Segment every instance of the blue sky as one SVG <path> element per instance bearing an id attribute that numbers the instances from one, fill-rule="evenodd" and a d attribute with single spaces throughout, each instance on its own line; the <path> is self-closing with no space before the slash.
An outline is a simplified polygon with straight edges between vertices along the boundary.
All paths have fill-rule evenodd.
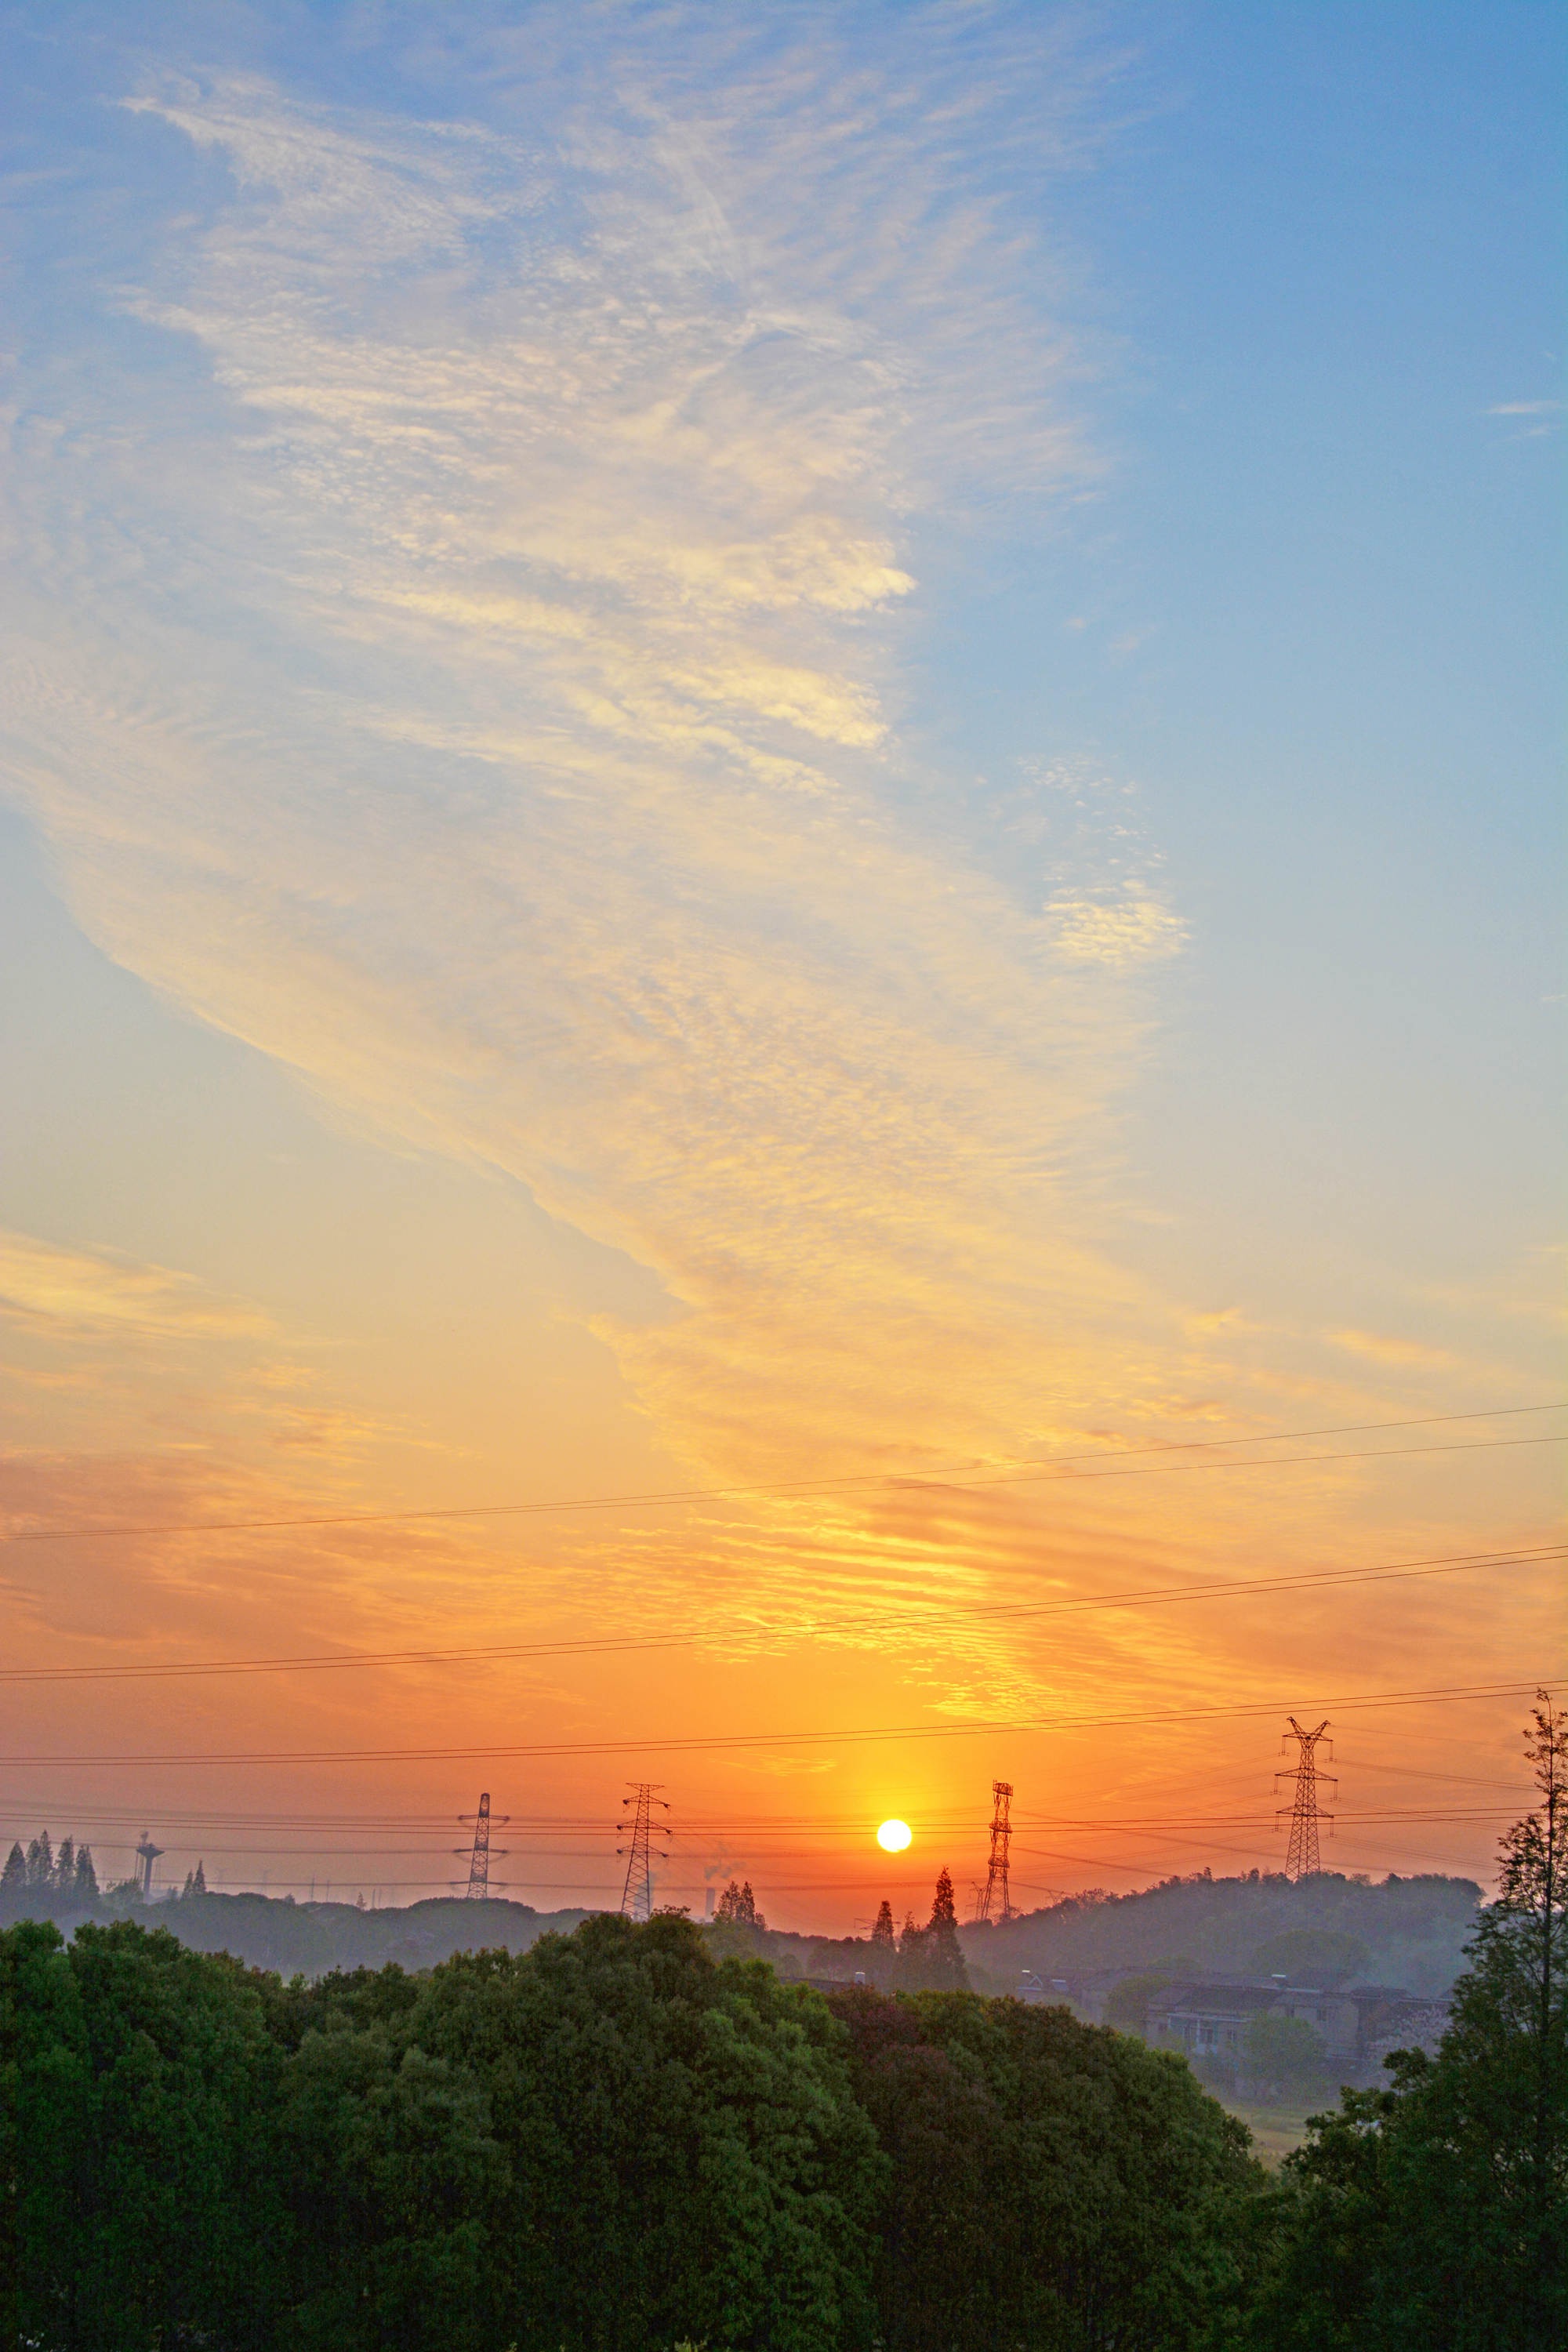
<path id="1" fill-rule="evenodd" d="M 0 1078 L 16 1114 L 0 1168 L 10 1507 L 25 1526 L 266 1516 L 836 1477 L 1531 1405 L 1560 1391 L 1562 22 L 1546 6 L 725 6 L 9 9 L 9 280 Z M 1561 1494 L 1551 1445 L 1456 1459 L 959 1506 L 949 1496 L 531 1524 L 528 1548 L 496 1534 L 122 1543 L 11 1553 L 12 1642 L 153 1658 L 420 1641 L 454 1615 L 489 1633 L 674 1610 L 708 1648 L 656 1692 L 600 1671 L 526 1691 L 547 1727 L 667 1728 L 722 1671 L 749 1724 L 1029 1718 L 1101 1689 L 1321 1693 L 1552 1672 L 1551 1593 L 1540 1576 L 1189 1630 L 1132 1622 L 1068 1654 L 984 1632 L 866 1641 L 867 1601 L 980 1609 L 1258 1561 L 1298 1568 L 1545 1539 Z M 255 1702 L 254 1743 L 352 1744 L 407 1708 L 435 1741 L 468 1702 L 335 1679 Z M 844 1806 L 963 1808 L 918 1741 L 885 1771 L 808 1763 L 828 1850 Z M 1475 1763 L 1507 1753 L 1507 1698 L 1464 1717 Z M 36 1748 L 66 1753 L 75 1699 L 31 1698 Z M 1145 1813 L 1170 1761 L 1157 1739 L 1118 1765 Z M 1253 1765 L 1243 1734 L 1194 1767 L 1198 1791 Z M 128 1685 L 116 1733 L 144 1749 L 147 1696 Z M 58 1784 L 85 1808 L 107 1784 L 87 1767 Z M 195 1684 L 184 1742 L 217 1736 Z M 1102 1787 L 1092 1743 L 1062 1773 Z"/>

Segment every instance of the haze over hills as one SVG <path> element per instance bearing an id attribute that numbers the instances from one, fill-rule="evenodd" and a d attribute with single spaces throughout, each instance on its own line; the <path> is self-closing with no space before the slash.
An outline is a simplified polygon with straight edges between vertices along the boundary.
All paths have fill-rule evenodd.
<path id="1" fill-rule="evenodd" d="M 1300 1881 L 1256 1873 L 1233 1878 L 1178 1877 L 1123 1896 L 1091 1890 L 995 1926 L 963 1926 L 959 1932 L 973 1984 L 987 1993 L 1012 1992 L 1024 1973 L 1074 1977 L 1119 1969 L 1255 1972 L 1283 1969 L 1302 1979 L 1383 1984 L 1435 1998 L 1446 1992 L 1459 1972 L 1482 1893 L 1473 1880 L 1437 1875 L 1371 1880 L 1326 1872 Z M 546 1932 L 570 1932 L 588 1913 L 581 1907 L 542 1913 L 524 1902 L 444 1897 L 382 1909 L 252 1894 L 172 1894 L 146 1904 L 121 1888 L 91 1899 L 58 1890 L 19 1888 L 0 1894 L 0 1927 L 22 1917 L 49 1917 L 68 1932 L 82 1921 L 130 1915 L 167 1929 L 193 1949 L 228 1952 L 250 1965 L 311 1979 L 331 1970 L 397 1963 L 408 1970 L 426 1969 L 461 1950 L 501 1948 L 520 1953 Z M 763 1927 L 746 1930 L 745 1944 L 785 1975 L 850 1980 L 871 1954 L 866 1939 L 827 1937 Z"/>

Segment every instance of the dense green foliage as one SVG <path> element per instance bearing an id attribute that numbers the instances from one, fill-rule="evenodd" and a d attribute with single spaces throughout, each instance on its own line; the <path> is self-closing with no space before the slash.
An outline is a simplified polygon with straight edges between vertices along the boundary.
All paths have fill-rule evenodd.
<path id="1" fill-rule="evenodd" d="M 51 1925 L 23 1925 L 0 1936 L 0 2065 L 6 2069 L 5 2225 L 15 2232 L 8 2341 L 67 2352 L 129 2352 L 176 2341 L 306 2352 L 392 2346 L 444 2352 L 629 2352 L 681 2342 L 793 2352 L 995 2344 L 1196 2347 L 1237 2301 L 1234 2207 L 1258 2187 L 1241 2134 L 1177 2061 L 1067 2015 L 953 1993 L 889 1999 L 867 1989 L 829 2002 L 754 1960 L 716 1958 L 701 1931 L 672 1916 L 639 1927 L 610 1916 L 514 1955 L 463 1956 L 420 1978 L 390 1968 L 287 1985 L 128 1922 L 84 1927 L 68 1948 Z"/>
<path id="2" fill-rule="evenodd" d="M 891 2001 L 863 1990 L 828 1997 L 852 2034 L 855 2086 L 892 2167 L 879 2221 L 878 2281 L 882 2341 L 894 2352 L 990 2352 L 996 2347 L 1200 2346 L 1239 2311 L 1243 2282 L 1232 2249 L 1244 2241 L 1241 2210 L 1261 2185 L 1242 2127 L 1200 2090 L 1183 2060 L 1104 2029 L 1084 2028 L 1065 2009 L 984 2000 L 968 1993 L 928 1993 Z"/>
<path id="3" fill-rule="evenodd" d="M 1281 2195 L 1270 2214 L 1272 2273 L 1255 2323 L 1258 2344 L 1271 2352 L 1523 2352 L 1568 2343 L 1568 1721 L 1543 1706 L 1530 1738 L 1543 1802 L 1504 1840 L 1499 1899 L 1485 1911 L 1470 1948 L 1471 1967 L 1456 1987 L 1450 2028 L 1434 2059 L 1414 2052 L 1391 2059 L 1392 2089 L 1347 2093 L 1338 2112 L 1318 2119 L 1308 2145 L 1286 2164 Z"/>

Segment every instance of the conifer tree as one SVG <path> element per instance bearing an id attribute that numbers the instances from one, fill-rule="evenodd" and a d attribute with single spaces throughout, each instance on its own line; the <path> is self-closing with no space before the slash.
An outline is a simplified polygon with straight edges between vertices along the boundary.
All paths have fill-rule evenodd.
<path id="1" fill-rule="evenodd" d="M 26 1855 L 26 1885 L 33 1889 L 48 1887 L 52 1881 L 54 1863 L 52 1847 L 48 1833 L 46 1829 L 29 1843 Z"/>
<path id="2" fill-rule="evenodd" d="M 0 1892 L 21 1888 L 26 1882 L 26 1859 L 20 1843 L 15 1841 L 0 1875 Z"/>
<path id="3" fill-rule="evenodd" d="M 52 1874 L 52 1882 L 57 1892 L 74 1893 L 76 1856 L 73 1838 L 68 1834 L 61 1844 L 55 1858 Z"/>
<path id="4" fill-rule="evenodd" d="M 885 1898 L 881 1902 L 871 1933 L 870 1940 L 875 1945 L 890 1948 L 895 1945 L 895 1934 L 890 1902 Z"/>
<path id="5" fill-rule="evenodd" d="M 79 1899 L 96 1900 L 100 1891 L 90 1847 L 85 1844 L 77 1851 L 74 1891 Z"/>
<path id="6" fill-rule="evenodd" d="M 943 1866 L 936 1882 L 931 1920 L 925 1932 L 927 1982 L 934 1989 L 966 1989 L 967 1972 L 958 1937 L 953 1889 L 949 1871 Z"/>

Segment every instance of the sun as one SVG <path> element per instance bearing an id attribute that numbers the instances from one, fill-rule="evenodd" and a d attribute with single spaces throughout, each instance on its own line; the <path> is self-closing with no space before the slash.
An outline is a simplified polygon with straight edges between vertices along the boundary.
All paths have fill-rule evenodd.
<path id="1" fill-rule="evenodd" d="M 879 1845 L 886 1852 L 898 1853 L 908 1849 L 912 1841 L 912 1832 L 907 1823 L 898 1819 L 890 1819 L 882 1822 L 876 1832 Z"/>

